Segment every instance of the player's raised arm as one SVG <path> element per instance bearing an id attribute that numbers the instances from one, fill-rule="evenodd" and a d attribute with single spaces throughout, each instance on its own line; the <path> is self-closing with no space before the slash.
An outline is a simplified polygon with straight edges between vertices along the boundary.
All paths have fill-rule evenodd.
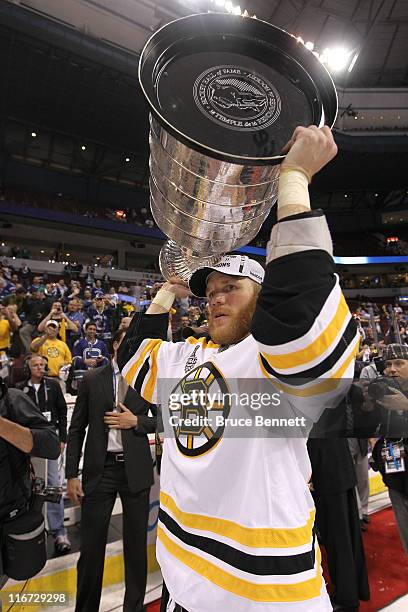
<path id="1" fill-rule="evenodd" d="M 311 211 L 308 184 L 314 175 L 335 156 L 337 150 L 330 128 L 298 127 L 288 145 L 288 154 L 282 165 L 279 187 L 278 204 L 278 222 L 273 228 L 267 250 L 267 268 L 252 324 L 252 331 L 260 350 L 260 363 L 265 375 L 279 380 L 281 389 L 287 392 L 302 409 L 308 404 L 307 399 L 335 392 L 342 378 L 352 378 L 354 357 L 359 339 L 354 321 L 351 316 L 340 287 L 332 255 L 332 243 L 326 220 L 321 210 Z"/>

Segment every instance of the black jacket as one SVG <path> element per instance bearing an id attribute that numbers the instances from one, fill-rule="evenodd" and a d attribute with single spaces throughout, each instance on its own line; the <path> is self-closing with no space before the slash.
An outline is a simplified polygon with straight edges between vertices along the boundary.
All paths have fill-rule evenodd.
<path id="1" fill-rule="evenodd" d="M 24 392 L 40 409 L 42 413 L 51 412 L 51 422 L 55 427 L 59 434 L 60 442 L 67 442 L 67 405 L 59 383 L 56 381 L 48 378 L 44 378 L 41 383 L 37 393 L 33 385 L 27 380 L 17 384 L 16 387 Z"/>
<path id="2" fill-rule="evenodd" d="M 25 321 L 36 327 L 41 321 L 50 311 L 50 303 L 49 299 L 39 300 L 31 298 L 25 298 L 23 302 L 22 309 L 25 316 Z"/>
<path id="3" fill-rule="evenodd" d="M 35 404 L 23 393 L 16 389 L 9 389 L 8 393 L 9 401 L 7 407 L 3 398 L 1 402 L 1 413 L 7 419 L 30 429 L 33 437 L 33 447 L 30 456 L 52 459 L 57 459 L 60 452 L 60 445 L 55 429 L 47 420 Z M 7 518 L 10 512 L 23 508 L 31 495 L 31 483 L 29 465 L 29 456 L 0 437 L 0 520 Z"/>
<path id="4" fill-rule="evenodd" d="M 347 439 L 343 438 L 328 438 L 324 439 L 316 438 L 309 438 L 307 445 L 309 455 L 312 467 L 312 481 L 315 491 L 320 495 L 335 495 L 346 491 L 353 488 L 357 483 L 354 465 L 348 445 Z"/>
<path id="5" fill-rule="evenodd" d="M 89 494 L 97 485 L 102 475 L 106 457 L 108 438 L 108 432 L 103 419 L 105 412 L 112 411 L 114 400 L 112 369 L 110 364 L 85 373 L 84 377 L 80 386 L 68 434 L 68 439 L 66 451 L 66 478 L 78 477 L 78 470 L 82 447 L 87 426 L 88 430 L 84 453 L 82 481 L 85 494 Z M 141 398 L 137 392 L 129 388 L 124 401 L 125 406 L 138 416 L 138 427 L 137 431 L 133 429 L 122 430 L 122 439 L 126 471 L 129 487 L 133 493 L 150 487 L 154 483 L 153 472 L 153 464 L 147 434 L 156 432 L 156 416 L 148 417 L 149 408 L 156 413 L 156 408 Z"/>
<path id="6" fill-rule="evenodd" d="M 404 472 L 394 473 L 385 473 L 385 465 L 381 453 L 384 443 L 384 437 L 377 440 L 372 453 L 373 461 L 375 465 L 375 469 L 381 473 L 384 484 L 390 489 L 393 489 L 404 495 L 408 498 L 408 438 L 403 439 L 405 450 L 405 464 L 406 468 Z M 391 442 L 391 439 L 387 440 Z"/>

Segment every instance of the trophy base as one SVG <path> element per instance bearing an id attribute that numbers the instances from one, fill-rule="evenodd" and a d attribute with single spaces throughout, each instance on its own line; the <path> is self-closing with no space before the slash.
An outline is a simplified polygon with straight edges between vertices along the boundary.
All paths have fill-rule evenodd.
<path id="1" fill-rule="evenodd" d="M 167 280 L 177 277 L 181 281 L 187 283 L 194 271 L 202 267 L 214 265 L 220 261 L 224 254 L 218 254 L 206 257 L 199 256 L 193 251 L 181 247 L 172 240 L 168 240 L 161 249 L 159 257 L 159 264 L 162 275 Z"/>

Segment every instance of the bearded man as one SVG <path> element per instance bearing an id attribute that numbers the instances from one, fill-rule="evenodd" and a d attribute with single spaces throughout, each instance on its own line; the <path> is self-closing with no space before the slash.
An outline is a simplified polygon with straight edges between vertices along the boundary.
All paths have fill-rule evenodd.
<path id="1" fill-rule="evenodd" d="M 316 421 L 323 406 L 336 405 L 352 377 L 359 338 L 335 275 L 328 227 L 321 211 L 311 212 L 307 186 L 312 176 L 335 156 L 337 149 L 328 127 L 297 127 L 286 149 L 287 155 L 281 167 L 278 200 L 278 223 L 274 226 L 268 246 L 266 273 L 258 262 L 241 255 L 226 255 L 217 265 L 194 272 L 188 285 L 193 294 L 208 298 L 210 340 L 189 338 L 179 343 L 166 342 L 169 311 L 175 298 L 187 297 L 188 289 L 176 280 L 165 283 L 142 318 L 133 318 L 117 360 L 128 383 L 136 388 L 148 402 L 161 404 L 165 426 L 176 417 L 208 417 L 212 411 L 231 418 L 240 412 L 239 404 L 228 392 L 238 383 L 270 391 L 271 398 L 278 391 L 282 396 L 279 412 L 295 417 L 302 415 Z M 273 611 L 320 612 L 332 610 L 321 573 L 319 549 L 313 533 L 314 503 L 308 487 L 311 471 L 305 436 L 235 435 L 226 427 L 197 426 L 186 418 L 167 430 L 162 463 L 157 555 L 165 582 L 161 610 L 183 612 L 269 612 Z M 224 403 L 214 403 L 209 399 L 213 389 L 225 397 Z M 166 379 L 173 381 L 171 397 L 166 390 Z M 277 411 L 271 402 L 270 417 Z"/>

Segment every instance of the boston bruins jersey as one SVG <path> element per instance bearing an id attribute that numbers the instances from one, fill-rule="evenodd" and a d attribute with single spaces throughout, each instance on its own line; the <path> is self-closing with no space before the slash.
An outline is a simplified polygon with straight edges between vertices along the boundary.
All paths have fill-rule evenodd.
<path id="1" fill-rule="evenodd" d="M 134 386 L 149 402 L 161 404 L 166 435 L 162 463 L 157 555 L 166 585 L 173 600 L 190 612 L 244 612 L 282 610 L 318 612 L 332 609 L 321 574 L 320 553 L 313 530 L 315 510 L 308 486 L 311 470 L 304 435 L 270 436 L 270 423 L 263 424 L 258 435 L 236 434 L 237 423 L 242 414 L 235 389 L 270 389 L 270 397 L 279 394 L 279 412 L 288 422 L 305 417 L 315 422 L 323 408 L 337 404 L 353 376 L 354 358 L 359 340 L 356 327 L 345 303 L 334 268 L 327 225 L 322 215 L 311 213 L 280 222 L 274 229 L 266 273 L 252 325 L 252 333 L 236 345 L 222 348 L 205 338 L 176 343 L 166 342 L 168 315 L 144 315 L 134 320 L 120 349 L 118 362 L 128 383 Z M 202 399 L 193 406 L 179 399 L 193 390 Z M 181 417 L 199 417 L 212 414 L 211 424 L 192 420 L 186 426 Z M 270 417 L 278 411 L 271 402 Z M 210 400 L 211 394 L 223 401 Z"/>

